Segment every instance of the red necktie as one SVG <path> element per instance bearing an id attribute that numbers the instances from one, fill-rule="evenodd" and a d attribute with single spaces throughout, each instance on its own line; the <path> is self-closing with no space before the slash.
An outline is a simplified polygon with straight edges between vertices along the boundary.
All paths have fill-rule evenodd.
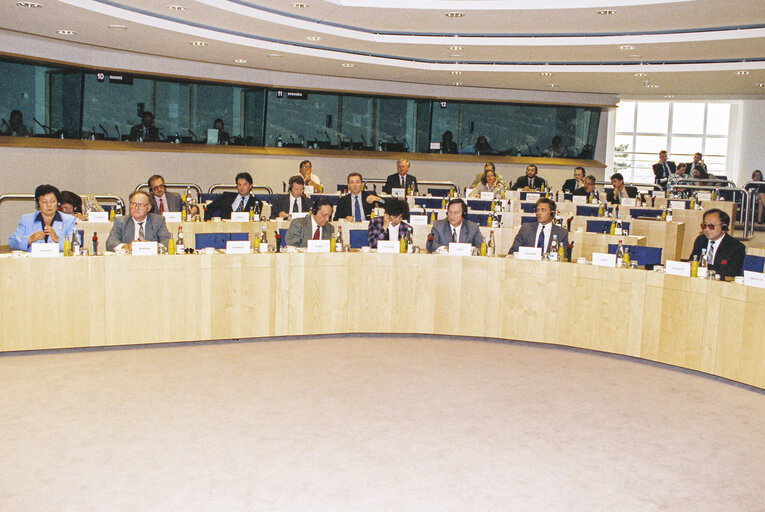
<path id="1" fill-rule="evenodd" d="M 317 227 L 313 235 L 313 239 L 315 240 L 319 240 L 320 238 L 320 227 L 317 226 Z"/>
<path id="2" fill-rule="evenodd" d="M 161 197 L 160 199 L 160 207 L 159 211 L 161 215 L 162 214 L 165 212 L 164 201 Z"/>

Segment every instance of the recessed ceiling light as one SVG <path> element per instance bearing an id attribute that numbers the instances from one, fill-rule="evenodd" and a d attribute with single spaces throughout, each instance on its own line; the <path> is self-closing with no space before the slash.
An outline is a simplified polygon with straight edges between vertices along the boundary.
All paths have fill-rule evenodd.
<path id="1" fill-rule="evenodd" d="M 756 83 L 755 86 L 759 88 L 765 88 L 765 83 Z"/>
<path id="2" fill-rule="evenodd" d="M 669 95 L 664 95 L 664 99 L 665 98 L 669 99 L 674 98 L 674 95 L 668 94 Z"/>
<path id="3" fill-rule="evenodd" d="M 180 12 L 181 11 L 185 11 L 187 8 L 185 6 L 179 5 L 167 5 L 167 8 L 171 10 Z"/>
<path id="4" fill-rule="evenodd" d="M 234 63 L 239 64 L 244 64 L 248 62 L 247 59 L 237 58 L 238 59 L 234 59 Z"/>
<path id="5" fill-rule="evenodd" d="M 110 24 L 112 25 L 108 25 L 109 30 L 110 29 L 127 30 L 128 27 L 124 25 L 114 24 Z"/>
<path id="6" fill-rule="evenodd" d="M 542 72 L 538 74 L 543 77 L 548 77 L 553 76 L 553 73 L 549 72 Z"/>
<path id="7" fill-rule="evenodd" d="M 267 57 L 272 58 L 281 58 L 282 56 L 282 54 L 274 53 L 271 53 L 267 54 Z"/>
<path id="8" fill-rule="evenodd" d="M 449 50 L 456 51 L 458 51 L 463 49 L 463 47 L 459 46 L 451 46 L 450 45 Z"/>
<path id="9" fill-rule="evenodd" d="M 61 30 L 57 30 L 57 33 L 61 35 L 75 35 L 76 33 L 75 31 L 66 29 L 59 29 Z"/>
<path id="10" fill-rule="evenodd" d="M 646 88 L 659 88 L 660 86 L 656 84 L 650 84 L 650 83 L 645 85 Z"/>
<path id="11" fill-rule="evenodd" d="M 635 50 L 635 46 L 629 45 L 623 45 L 618 48 L 621 50 L 627 51 L 631 50 Z"/>
<path id="12" fill-rule="evenodd" d="M 628 54 L 628 57 L 633 58 L 640 58 L 643 56 L 639 54 Z"/>
<path id="13" fill-rule="evenodd" d="M 355 64 L 351 63 L 342 63 L 341 66 L 347 68 L 351 68 L 355 67 Z"/>
<path id="14" fill-rule="evenodd" d="M 317 41 L 321 40 L 321 37 L 319 36 L 309 36 L 308 35 L 307 40 L 312 41 Z"/>
<path id="15" fill-rule="evenodd" d="M 445 16 L 452 18 L 459 18 L 464 17 L 464 13 L 456 11 L 445 12 Z"/>
<path id="16" fill-rule="evenodd" d="M 460 75 L 464 73 L 461 71 L 452 71 L 451 74 L 454 75 Z"/>
<path id="17" fill-rule="evenodd" d="M 617 12 L 614 10 L 599 10 L 601 11 L 597 11 L 597 14 L 606 16 L 615 14 Z"/>
<path id="18" fill-rule="evenodd" d="M 647 75 L 646 73 L 638 72 L 639 73 L 634 73 L 634 75 L 632 76 L 639 77 L 646 77 Z"/>
<path id="19" fill-rule="evenodd" d="M 292 3 L 292 7 L 295 8 L 301 9 L 309 7 L 309 5 L 305 3 Z"/>
<path id="20" fill-rule="evenodd" d="M 449 56 L 454 57 L 463 57 L 463 54 L 452 54 Z"/>
<path id="21" fill-rule="evenodd" d="M 546 84 L 547 86 L 547 87 L 551 88 L 555 88 L 559 87 L 559 84 L 555 84 L 551 83 L 550 84 Z"/>
<path id="22" fill-rule="evenodd" d="M 203 47 L 208 45 L 208 43 L 201 41 L 194 41 L 190 43 L 192 46 Z"/>
<path id="23" fill-rule="evenodd" d="M 452 85 L 457 86 L 461 86 L 464 84 L 461 82 L 453 82 Z"/>
<path id="24" fill-rule="evenodd" d="M 19 1 L 16 5 L 21 7 L 32 8 L 41 8 L 42 6 L 41 4 L 33 2 L 23 1 Z"/>
<path id="25" fill-rule="evenodd" d="M 737 70 L 736 75 L 741 76 L 749 75 L 750 73 L 749 71 L 743 70 L 742 71 L 738 71 Z"/>

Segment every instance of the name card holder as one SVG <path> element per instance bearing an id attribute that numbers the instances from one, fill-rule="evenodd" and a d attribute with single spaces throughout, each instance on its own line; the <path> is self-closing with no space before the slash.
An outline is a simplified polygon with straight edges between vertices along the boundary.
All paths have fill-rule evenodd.
<path id="1" fill-rule="evenodd" d="M 138 256 L 157 255 L 158 253 L 158 242 L 154 241 L 134 241 L 131 245 L 131 249 L 132 255 Z"/>
<path id="2" fill-rule="evenodd" d="M 761 288 L 765 288 L 765 274 L 758 272 L 744 270 L 744 285 L 751 286 Z"/>
<path id="3" fill-rule="evenodd" d="M 688 204 L 684 201 L 669 201 L 669 207 L 672 209 L 686 209 L 687 205 Z"/>
<path id="4" fill-rule="evenodd" d="M 392 188 L 391 191 L 391 196 L 396 197 L 402 198 L 405 197 L 405 189 L 401 188 Z"/>
<path id="5" fill-rule="evenodd" d="M 689 277 L 691 276 L 691 266 L 690 262 L 683 262 L 671 260 L 667 260 L 665 264 L 665 274 Z"/>
<path id="6" fill-rule="evenodd" d="M 579 195 L 573 195 L 572 198 L 572 203 L 575 204 L 587 204 L 587 196 Z"/>
<path id="7" fill-rule="evenodd" d="M 109 216 L 108 212 L 88 212 L 88 222 L 109 222 Z"/>
<path id="8" fill-rule="evenodd" d="M 226 254 L 250 254 L 251 251 L 250 246 L 250 242 L 247 240 L 243 240 L 239 241 L 227 240 L 226 243 Z"/>
<path id="9" fill-rule="evenodd" d="M 163 215 L 165 218 L 166 222 L 173 222 L 178 223 L 182 222 L 182 217 L 180 212 L 164 212 Z"/>
<path id="10" fill-rule="evenodd" d="M 291 219 L 299 219 L 307 216 L 308 214 L 308 212 L 293 212 L 289 215 L 293 218 Z"/>
<path id="11" fill-rule="evenodd" d="M 542 257 L 542 249 L 537 247 L 520 246 L 518 251 L 515 256 L 517 259 L 541 261 Z"/>
<path id="12" fill-rule="evenodd" d="M 232 212 L 231 215 L 231 222 L 249 222 L 249 214 L 248 210 L 243 212 Z"/>
<path id="13" fill-rule="evenodd" d="M 449 254 L 459 256 L 471 256 L 472 252 L 472 245 L 468 243 L 449 242 Z"/>
<path id="14" fill-rule="evenodd" d="M 400 246 L 399 242 L 395 241 L 385 240 L 378 241 L 377 250 L 378 253 L 400 253 Z"/>
<path id="15" fill-rule="evenodd" d="M 528 193 L 527 192 L 525 201 L 530 202 L 536 202 L 542 196 L 538 193 Z"/>
<path id="16" fill-rule="evenodd" d="M 610 267 L 612 268 L 616 267 L 616 255 L 614 254 L 593 252 L 592 255 L 592 266 Z"/>
<path id="17" fill-rule="evenodd" d="M 44 243 L 38 243 L 40 242 L 31 244 L 31 253 L 30 253 L 32 257 L 57 257 L 61 255 L 59 251 L 59 244 L 54 242 Z"/>
<path id="18" fill-rule="evenodd" d="M 635 207 L 636 205 L 636 198 L 622 198 L 621 201 L 621 205 L 624 206 Z"/>
<path id="19" fill-rule="evenodd" d="M 652 196 L 656 198 L 665 198 L 666 196 L 666 192 L 664 191 L 659 191 L 653 190 L 652 192 Z"/>
<path id="20" fill-rule="evenodd" d="M 304 192 L 306 195 L 310 195 L 314 194 L 314 187 L 311 185 L 308 185 L 304 186 Z"/>
<path id="21" fill-rule="evenodd" d="M 480 199 L 490 201 L 494 200 L 494 193 L 492 192 L 481 192 L 480 195 Z"/>
<path id="22" fill-rule="evenodd" d="M 316 252 L 326 253 L 330 252 L 330 240 L 314 240 L 312 239 L 307 241 L 307 252 L 311 253 Z"/>
<path id="23" fill-rule="evenodd" d="M 711 201 L 711 192 L 697 192 L 697 197 L 699 201 Z"/>
<path id="24" fill-rule="evenodd" d="M 409 220 L 409 224 L 412 225 L 427 225 L 428 223 L 428 216 L 424 215 L 410 215 Z"/>

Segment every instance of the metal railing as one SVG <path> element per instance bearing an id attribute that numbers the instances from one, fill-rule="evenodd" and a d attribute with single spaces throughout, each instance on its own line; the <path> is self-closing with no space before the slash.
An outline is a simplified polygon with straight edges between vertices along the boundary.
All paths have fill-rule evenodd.
<path id="1" fill-rule="evenodd" d="M 755 218 L 758 195 L 757 189 L 750 189 L 749 186 L 752 185 L 765 185 L 765 181 L 749 181 L 743 185 L 742 189 L 748 190 L 750 196 L 749 200 L 751 206 L 749 214 L 750 213 L 752 232 L 754 231 Z"/>
<path id="2" fill-rule="evenodd" d="M 736 193 L 741 192 L 741 207 L 739 213 L 739 222 L 743 224 L 743 237 L 747 239 L 752 237 L 754 229 L 752 224 L 750 224 L 749 212 L 751 201 L 751 192 L 742 188 L 728 187 L 722 187 L 714 185 L 697 185 L 685 184 L 682 182 L 669 184 L 667 191 L 668 197 L 670 193 L 677 191 L 678 189 L 685 190 L 699 190 L 714 191 L 723 188 L 727 191 L 733 192 L 733 202 L 737 204 Z M 720 180 L 711 180 L 714 181 L 722 181 Z"/>
<path id="3" fill-rule="evenodd" d="M 459 196 L 460 192 L 460 187 L 453 182 L 449 181 L 438 181 L 418 180 L 417 182 L 418 190 L 422 184 L 423 185 L 445 186 L 455 191 L 455 196 Z M 388 180 L 385 178 L 368 178 L 364 179 L 364 183 L 380 183 L 385 184 Z"/>
<path id="4" fill-rule="evenodd" d="M 165 183 L 166 190 L 172 188 L 186 190 L 187 188 L 191 188 L 195 190 L 200 197 L 203 192 L 202 188 L 194 183 Z M 148 185 L 145 183 L 137 185 L 134 191 L 137 191 L 143 189 L 149 189 Z"/>
<path id="5" fill-rule="evenodd" d="M 215 191 L 223 189 L 230 190 L 236 190 L 236 185 L 226 184 L 220 183 L 222 184 L 214 184 L 209 188 L 207 193 L 212 195 Z M 268 192 L 269 194 L 273 195 L 273 190 L 269 186 L 263 185 L 253 185 L 252 189 L 264 190 Z"/>
<path id="6" fill-rule="evenodd" d="M 630 186 L 638 188 L 649 188 L 655 190 L 661 191 L 664 189 L 660 185 L 653 183 L 631 182 L 625 182 L 625 187 Z M 604 191 L 607 185 L 611 185 L 610 179 L 609 181 L 596 181 L 596 185 L 603 185 Z M 608 188 L 613 188 L 612 186 Z"/>
<path id="7" fill-rule="evenodd" d="M 736 183 L 726 178 L 711 178 L 705 179 L 682 176 L 672 175 L 668 181 L 668 188 L 674 184 L 685 184 L 696 185 L 700 184 L 702 185 L 707 184 L 715 188 L 736 188 Z"/>
<path id="8" fill-rule="evenodd" d="M 126 212 L 124 200 L 119 195 L 103 194 L 96 194 L 92 196 L 98 201 L 114 202 L 120 207 L 122 212 Z M 27 200 L 31 199 L 34 200 L 35 194 L 23 193 L 16 194 L 11 193 L 7 194 L 0 194 L 0 204 L 5 200 Z"/>

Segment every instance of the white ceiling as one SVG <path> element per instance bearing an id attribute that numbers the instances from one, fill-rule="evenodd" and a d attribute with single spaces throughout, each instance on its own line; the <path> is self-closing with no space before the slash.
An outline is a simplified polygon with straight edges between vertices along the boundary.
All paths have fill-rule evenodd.
<path id="1" fill-rule="evenodd" d="M 131 0 L 38 0 L 39 8 L 21 7 L 13 0 L 0 3 L 0 30 L 68 41 L 86 45 L 165 57 L 266 70 L 439 85 L 459 84 L 478 87 L 639 95 L 747 96 L 765 97 L 765 69 L 765 0 L 685 0 L 667 3 L 660 0 L 462 0 L 298 0 L 310 5 L 304 8 L 293 7 L 293 1 L 271 0 Z M 446 17 L 447 10 L 464 12 L 461 18 Z M 59 28 L 77 32 L 69 37 L 56 34 Z M 617 11 L 607 17 L 596 12 L 605 9 Z M 174 3 L 186 8 L 180 11 L 167 8 Z M 207 46 L 191 46 L 192 41 L 203 41 Z M 124 25 L 126 29 L 107 28 L 111 24 Z M 234 59 L 247 59 L 246 64 L 234 64 Z"/>

